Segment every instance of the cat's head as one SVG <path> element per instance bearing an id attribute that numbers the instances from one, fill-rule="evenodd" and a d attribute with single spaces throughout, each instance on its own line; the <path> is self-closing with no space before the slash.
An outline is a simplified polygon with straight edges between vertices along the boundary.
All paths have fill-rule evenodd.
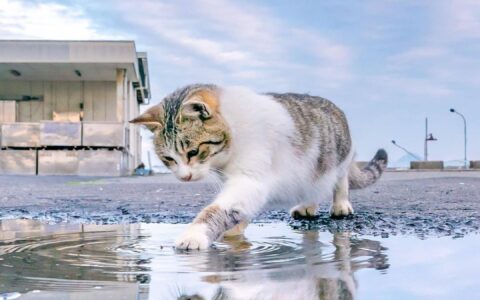
<path id="1" fill-rule="evenodd" d="M 231 141 L 230 129 L 220 113 L 219 92 L 218 88 L 212 85 L 190 85 L 176 91 L 164 98 L 161 103 L 151 108 L 141 115 L 130 122 L 144 125 L 154 133 L 154 144 L 156 153 L 166 166 L 180 179 L 185 181 L 201 179 L 208 174 L 210 170 L 219 168 L 228 158 Z"/>

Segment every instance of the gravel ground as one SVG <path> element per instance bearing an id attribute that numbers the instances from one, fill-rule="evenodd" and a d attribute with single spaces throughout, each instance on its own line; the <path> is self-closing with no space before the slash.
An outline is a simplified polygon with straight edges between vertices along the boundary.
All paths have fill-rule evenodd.
<path id="1" fill-rule="evenodd" d="M 219 189 L 211 182 L 181 183 L 170 175 L 159 175 L 149 177 L 102 178 L 62 176 L 51 177 L 0 176 L 0 219 L 23 218 L 43 220 L 49 222 L 81 222 L 107 224 L 123 222 L 188 223 L 200 209 L 209 203 Z M 378 183 L 363 190 L 352 191 L 351 198 L 356 214 L 345 219 L 337 220 L 329 218 L 327 212 L 329 203 L 323 203 L 318 218 L 306 221 L 296 221 L 291 219 L 285 211 L 268 211 L 257 217 L 254 222 L 269 222 L 281 220 L 289 223 L 292 227 L 301 229 L 316 228 L 333 232 L 346 230 L 363 235 L 379 235 L 385 237 L 397 234 L 414 234 L 420 237 L 447 235 L 461 237 L 466 234 L 480 232 L 480 172 L 445 172 L 386 172 Z"/>

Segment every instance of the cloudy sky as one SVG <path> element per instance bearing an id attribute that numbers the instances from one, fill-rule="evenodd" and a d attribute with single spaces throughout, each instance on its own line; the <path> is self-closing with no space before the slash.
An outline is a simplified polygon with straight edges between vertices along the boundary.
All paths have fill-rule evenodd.
<path id="1" fill-rule="evenodd" d="M 460 117 L 449 112 L 451 106 L 464 114 L 468 120 L 469 158 L 480 159 L 480 14 L 480 1 L 352 1 L 238 1 L 216 0 L 183 1 L 25 1 L 0 0 L 0 39 L 135 39 L 138 51 L 148 51 L 152 87 L 153 103 L 157 103 L 168 93 L 180 86 L 193 82 L 244 85 L 261 92 L 267 91 L 308 93 L 325 97 L 336 103 L 347 113 L 360 160 L 368 160 L 378 147 L 386 147 L 393 162 L 405 154 L 389 142 L 394 139 L 412 152 L 423 155 L 424 119 L 429 118 L 431 132 L 440 140 L 430 144 L 430 159 L 463 160 L 463 123 Z"/>

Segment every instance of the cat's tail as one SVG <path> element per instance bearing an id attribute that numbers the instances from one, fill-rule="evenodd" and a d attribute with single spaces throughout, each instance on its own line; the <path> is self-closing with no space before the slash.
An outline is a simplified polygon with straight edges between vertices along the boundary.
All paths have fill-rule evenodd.
<path id="1" fill-rule="evenodd" d="M 351 164 L 349 172 L 349 185 L 350 189 L 360 189 L 368 186 L 374 183 L 379 179 L 383 172 L 386 168 L 388 163 L 388 157 L 387 152 L 383 149 L 379 149 L 372 160 L 361 170 L 355 162 Z"/>

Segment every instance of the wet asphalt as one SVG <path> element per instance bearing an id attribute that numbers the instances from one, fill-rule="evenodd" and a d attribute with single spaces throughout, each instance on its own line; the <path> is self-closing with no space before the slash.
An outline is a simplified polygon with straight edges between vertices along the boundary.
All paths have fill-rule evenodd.
<path id="1" fill-rule="evenodd" d="M 52 223 L 67 222 L 78 222 L 104 224 L 145 222 L 150 223 L 187 223 L 192 220 L 197 212 L 211 201 L 219 190 L 219 186 L 212 182 L 181 183 L 170 175 L 157 175 L 149 177 L 100 178 L 90 177 L 54 176 L 35 177 L 30 176 L 0 176 L 0 219 L 22 218 L 40 220 Z M 322 203 L 318 217 L 310 220 L 292 220 L 286 211 L 267 211 L 258 216 L 253 222 L 271 222 L 282 221 L 297 229 L 317 229 L 330 232 L 349 231 L 355 234 L 387 237 L 391 235 L 412 234 L 421 238 L 429 236 L 444 236 L 461 237 L 467 234 L 480 233 L 480 172 L 468 171 L 444 171 L 442 172 L 386 172 L 378 183 L 365 189 L 352 191 L 351 198 L 356 214 L 343 219 L 331 219 L 328 215 L 329 202 Z"/>

